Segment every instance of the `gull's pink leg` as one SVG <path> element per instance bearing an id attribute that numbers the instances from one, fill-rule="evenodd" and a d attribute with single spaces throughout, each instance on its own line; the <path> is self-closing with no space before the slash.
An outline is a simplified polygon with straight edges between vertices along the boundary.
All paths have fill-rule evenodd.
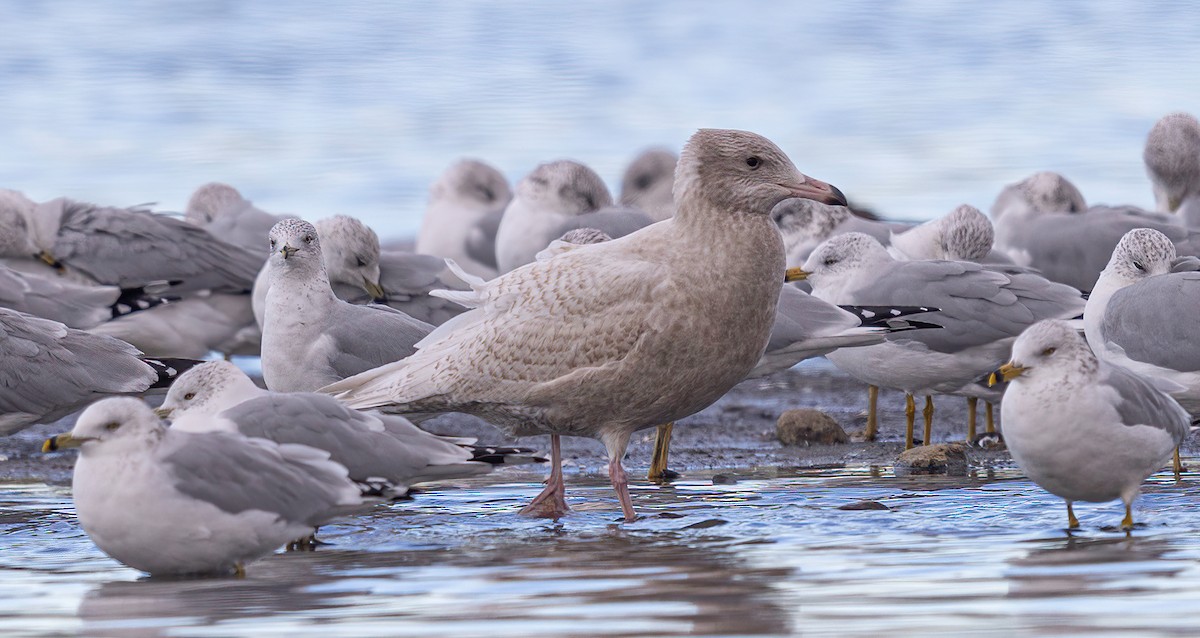
<path id="1" fill-rule="evenodd" d="M 518 513 L 522 515 L 534 517 L 558 519 L 571 511 L 565 500 L 565 486 L 562 473 L 562 461 L 559 435 L 551 434 L 551 473 L 543 491 Z"/>
<path id="2" fill-rule="evenodd" d="M 627 475 L 622 466 L 620 457 L 611 457 L 609 463 L 609 474 L 611 482 L 618 497 L 626 522 L 632 522 L 636 520 L 636 514 L 634 510 L 628 488 Z"/>

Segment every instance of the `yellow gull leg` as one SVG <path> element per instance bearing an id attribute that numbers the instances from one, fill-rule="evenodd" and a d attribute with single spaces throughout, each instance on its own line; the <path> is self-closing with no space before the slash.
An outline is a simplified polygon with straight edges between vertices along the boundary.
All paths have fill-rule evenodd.
<path id="1" fill-rule="evenodd" d="M 868 385 L 868 409 L 866 429 L 864 437 L 866 441 L 871 442 L 876 440 L 878 428 L 877 405 L 878 401 L 879 387 L 874 385 Z"/>
<path id="2" fill-rule="evenodd" d="M 652 458 L 648 476 L 649 480 L 661 480 L 665 478 L 664 473 L 667 469 L 670 443 L 673 429 L 673 421 L 657 426 Z"/>
<path id="3" fill-rule="evenodd" d="M 979 400 L 975 397 L 967 397 L 968 413 L 967 436 L 967 441 L 973 441 L 976 435 L 977 404 Z"/>
<path id="4" fill-rule="evenodd" d="M 915 407 L 915 401 L 913 395 L 906 393 L 906 405 L 905 409 L 906 419 L 906 427 L 905 450 L 913 448 L 913 433 L 914 429 L 916 408 Z"/>
<path id="5" fill-rule="evenodd" d="M 933 400 L 931 395 L 927 395 L 925 405 L 923 412 L 924 422 L 924 439 L 923 443 L 927 446 L 932 444 L 932 426 L 934 410 Z"/>

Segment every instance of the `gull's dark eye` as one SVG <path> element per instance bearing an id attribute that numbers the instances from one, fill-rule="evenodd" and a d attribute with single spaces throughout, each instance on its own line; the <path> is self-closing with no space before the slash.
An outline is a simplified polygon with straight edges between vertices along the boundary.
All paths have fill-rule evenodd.
<path id="1" fill-rule="evenodd" d="M 305 243 L 310 243 L 313 241 L 313 237 L 310 235 L 306 235 L 304 238 Z"/>
<path id="2" fill-rule="evenodd" d="M 748 158 L 747 157 L 746 162 L 747 166 L 753 170 L 759 168 L 762 164 L 762 160 L 756 156 L 752 156 Z"/>
<path id="3" fill-rule="evenodd" d="M 1134 260 L 1133 264 L 1135 268 L 1139 271 L 1144 272 L 1145 268 L 1141 262 L 1135 261 Z"/>
<path id="4" fill-rule="evenodd" d="M 824 260 L 823 264 L 826 266 L 831 266 L 837 263 L 838 259 L 831 257 L 829 257 Z"/>
<path id="5" fill-rule="evenodd" d="M 276 245 L 276 240 L 272 239 L 271 238 L 270 243 L 271 248 L 274 248 Z"/>
<path id="6" fill-rule="evenodd" d="M 106 424 L 105 423 L 104 428 L 109 431 L 114 431 L 118 429 L 122 424 L 118 422 L 110 422 Z"/>
<path id="7" fill-rule="evenodd" d="M 366 266 L 367 265 L 366 260 L 362 257 L 360 256 L 356 256 L 356 263 L 357 267 L 361 268 Z"/>
<path id="8" fill-rule="evenodd" d="M 184 400 L 191 400 L 195 398 L 195 393 L 193 392 L 189 392 L 184 395 Z"/>
<path id="9" fill-rule="evenodd" d="M 1056 348 L 1054 347 L 1048 347 L 1041 352 L 1042 356 L 1048 356 L 1052 355 L 1056 352 Z"/>

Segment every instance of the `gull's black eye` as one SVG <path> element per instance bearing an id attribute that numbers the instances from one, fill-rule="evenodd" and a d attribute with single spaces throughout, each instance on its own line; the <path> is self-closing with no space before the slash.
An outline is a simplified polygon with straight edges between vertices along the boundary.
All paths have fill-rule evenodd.
<path id="1" fill-rule="evenodd" d="M 837 263 L 838 259 L 831 257 L 829 257 L 824 260 L 823 264 L 826 266 L 831 266 Z"/>
<path id="2" fill-rule="evenodd" d="M 271 248 L 274 248 L 276 245 L 276 240 L 272 239 L 271 238 L 270 243 Z"/>
<path id="3" fill-rule="evenodd" d="M 106 424 L 105 423 L 104 428 L 109 431 L 114 431 L 118 429 L 122 424 L 118 422 L 110 422 Z"/>
<path id="4" fill-rule="evenodd" d="M 748 158 L 747 157 L 746 162 L 747 166 L 753 170 L 759 168 L 762 164 L 762 160 L 756 156 L 752 156 Z"/>
<path id="5" fill-rule="evenodd" d="M 313 241 L 313 237 L 310 235 L 306 235 L 304 238 L 305 243 L 310 243 Z"/>
<path id="6" fill-rule="evenodd" d="M 1056 348 L 1054 347 L 1048 347 L 1041 352 L 1042 356 L 1048 356 L 1052 355 L 1056 352 Z"/>
<path id="7" fill-rule="evenodd" d="M 367 265 L 366 260 L 362 257 L 360 256 L 356 256 L 356 263 L 357 267 L 361 268 L 366 266 Z"/>
<path id="8" fill-rule="evenodd" d="M 1136 269 L 1143 272 L 1145 271 L 1145 268 L 1141 262 L 1135 261 L 1134 260 L 1133 264 Z"/>
<path id="9" fill-rule="evenodd" d="M 189 392 L 184 395 L 184 400 L 191 400 L 195 398 L 195 393 L 193 392 Z"/>

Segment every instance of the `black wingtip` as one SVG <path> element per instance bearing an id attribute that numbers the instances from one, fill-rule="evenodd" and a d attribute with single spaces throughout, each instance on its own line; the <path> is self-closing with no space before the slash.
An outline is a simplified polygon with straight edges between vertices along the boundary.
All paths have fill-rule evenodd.
<path id="1" fill-rule="evenodd" d="M 463 446 L 471 451 L 473 455 L 471 460 L 495 465 L 510 464 L 543 463 L 549 460 L 540 455 L 537 450 L 530 448 L 469 445 Z"/>
<path id="2" fill-rule="evenodd" d="M 938 312 L 940 308 L 925 306 L 889 306 L 841 305 L 839 307 L 859 317 L 861 324 L 866 327 L 891 327 L 888 322 L 911 315 Z M 930 326 L 941 327 L 934 324 L 927 324 Z M 921 322 L 909 322 L 915 324 Z"/>
<path id="3" fill-rule="evenodd" d="M 182 358 L 144 357 L 140 360 L 152 367 L 158 375 L 158 380 L 149 387 L 154 388 L 165 388 L 170 386 L 178 376 L 193 367 L 206 362 L 202 360 Z"/>

